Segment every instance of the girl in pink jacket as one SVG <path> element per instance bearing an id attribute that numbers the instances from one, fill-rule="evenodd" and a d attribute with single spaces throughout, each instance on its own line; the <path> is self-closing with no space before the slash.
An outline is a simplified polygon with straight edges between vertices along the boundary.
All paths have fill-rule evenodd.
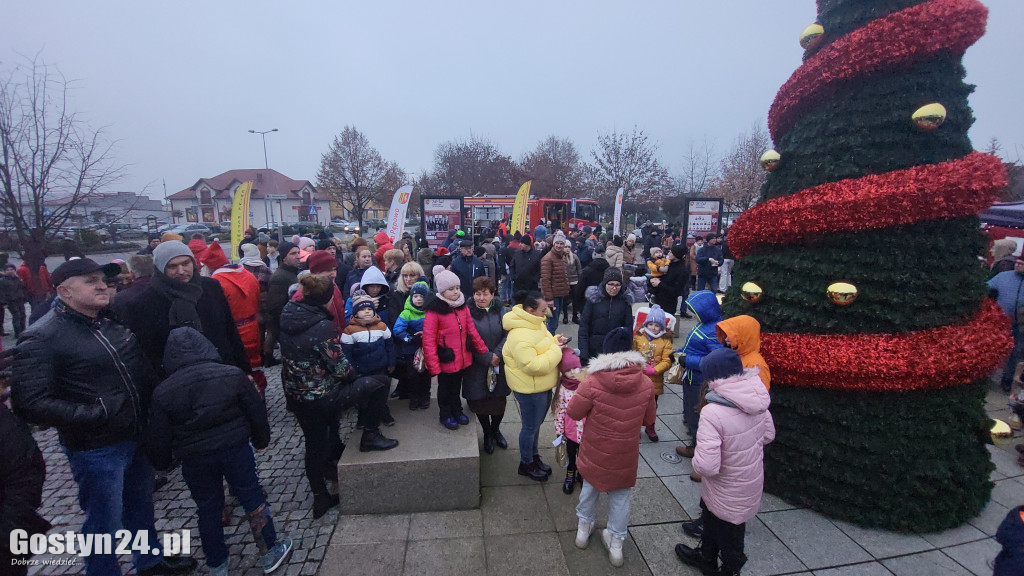
<path id="1" fill-rule="evenodd" d="M 562 359 L 559 365 L 561 377 L 556 389 L 551 407 L 556 434 L 562 437 L 566 445 L 566 463 L 567 472 L 562 489 L 565 494 L 572 494 L 576 483 L 582 484 L 582 478 L 578 475 L 576 463 L 577 455 L 582 437 L 585 418 L 577 421 L 566 416 L 568 405 L 585 376 L 579 358 L 571 349 L 563 348 L 562 353 Z"/>
<path id="2" fill-rule="evenodd" d="M 712 351 L 700 363 L 701 370 L 708 385 L 707 404 L 701 411 L 694 458 L 692 462 L 694 471 L 702 476 L 701 499 L 703 535 L 699 549 L 680 544 L 674 549 L 680 560 L 707 573 L 718 573 L 718 558 L 721 557 L 721 575 L 738 575 L 747 558 L 744 553 L 745 523 L 759 511 L 764 479 L 763 447 L 775 438 L 774 422 L 769 411 L 770 397 L 758 374 L 758 368 L 744 369 L 739 355 L 733 349 L 723 348 Z"/>

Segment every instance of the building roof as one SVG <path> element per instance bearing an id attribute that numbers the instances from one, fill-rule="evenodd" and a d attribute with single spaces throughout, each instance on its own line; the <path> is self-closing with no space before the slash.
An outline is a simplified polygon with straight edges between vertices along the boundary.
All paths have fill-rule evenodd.
<path id="1" fill-rule="evenodd" d="M 294 180 L 272 169 L 237 169 L 228 171 L 210 178 L 201 178 L 192 186 L 169 196 L 169 200 L 183 200 L 196 198 L 198 188 L 204 184 L 214 191 L 213 198 L 227 199 L 231 197 L 231 190 L 238 184 L 250 180 L 254 181 L 251 195 L 251 199 L 263 199 L 268 194 L 275 195 L 284 194 L 290 199 L 301 199 L 300 191 L 307 185 L 314 191 L 316 200 L 328 200 L 328 196 L 317 191 L 309 180 Z"/>

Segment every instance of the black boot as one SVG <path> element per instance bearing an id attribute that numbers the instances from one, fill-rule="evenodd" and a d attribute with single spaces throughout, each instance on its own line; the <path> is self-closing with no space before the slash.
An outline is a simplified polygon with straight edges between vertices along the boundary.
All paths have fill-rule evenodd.
<path id="1" fill-rule="evenodd" d="M 328 510 L 336 506 L 340 503 L 340 497 L 337 495 L 331 495 L 326 493 L 314 495 L 313 508 L 313 515 L 314 519 L 318 519 L 328 512 Z"/>
<path id="2" fill-rule="evenodd" d="M 562 489 L 565 494 L 571 494 L 573 493 L 576 481 L 576 470 L 568 470 L 563 485 Z"/>
<path id="3" fill-rule="evenodd" d="M 385 404 L 382 411 L 383 412 L 382 416 L 381 421 L 385 426 L 392 426 L 395 424 L 395 420 L 392 415 L 388 406 Z"/>
<path id="4" fill-rule="evenodd" d="M 488 454 L 493 454 L 495 447 L 495 441 L 494 437 L 490 434 L 485 432 L 483 444 L 484 451 Z"/>
<path id="5" fill-rule="evenodd" d="M 682 529 L 684 533 L 694 538 L 701 539 L 703 534 L 703 525 L 702 520 L 699 516 L 696 520 L 682 522 Z"/>
<path id="6" fill-rule="evenodd" d="M 547 474 L 537 467 L 535 462 L 526 463 L 520 462 L 518 470 L 518 475 L 526 476 L 533 480 L 542 482 L 548 480 L 548 474 Z"/>
<path id="7" fill-rule="evenodd" d="M 395 448 L 400 443 L 396 440 L 387 438 L 380 433 L 379 429 L 375 428 L 365 428 L 360 441 L 360 452 L 379 451 L 385 451 Z"/>
<path id="8" fill-rule="evenodd" d="M 506 440 L 497 427 L 494 427 L 492 433 L 494 440 L 496 446 L 504 450 L 508 448 L 508 444 Z"/>
<path id="9" fill-rule="evenodd" d="M 704 557 L 700 549 L 690 547 L 680 543 L 675 546 L 675 552 L 678 558 L 684 563 L 698 569 L 706 576 L 719 576 L 717 564 L 717 560 L 713 563 L 708 562 Z"/>
<path id="10" fill-rule="evenodd" d="M 552 468 L 546 464 L 541 461 L 539 455 L 534 456 L 533 462 L 537 467 L 539 469 L 547 475 L 550 476 L 552 473 Z"/>

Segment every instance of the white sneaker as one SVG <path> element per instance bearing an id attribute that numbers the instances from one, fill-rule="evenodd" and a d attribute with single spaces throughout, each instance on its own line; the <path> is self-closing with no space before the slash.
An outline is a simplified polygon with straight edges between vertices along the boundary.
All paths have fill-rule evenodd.
<path id="1" fill-rule="evenodd" d="M 581 519 L 579 520 L 575 543 L 576 547 L 580 549 L 585 549 L 588 544 L 590 535 L 591 535 L 594 529 L 594 523 L 585 521 Z"/>
<path id="2" fill-rule="evenodd" d="M 623 551 L 623 544 L 624 540 L 613 536 L 607 529 L 603 529 L 601 533 L 602 542 L 609 554 L 609 560 L 612 565 L 616 567 L 620 567 L 624 564 Z"/>

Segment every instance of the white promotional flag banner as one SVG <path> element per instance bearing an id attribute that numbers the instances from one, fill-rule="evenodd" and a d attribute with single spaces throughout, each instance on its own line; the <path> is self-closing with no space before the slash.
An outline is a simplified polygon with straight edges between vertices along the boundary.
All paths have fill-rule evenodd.
<path id="1" fill-rule="evenodd" d="M 619 188 L 616 195 L 614 211 L 613 230 L 613 235 L 620 235 L 620 230 L 622 206 L 624 194 L 624 188 Z"/>
<path id="2" fill-rule="evenodd" d="M 400 188 L 395 192 L 388 214 L 388 225 L 386 231 L 387 235 L 395 242 L 399 239 L 405 227 L 407 211 L 413 189 L 413 185 L 407 185 Z"/>

